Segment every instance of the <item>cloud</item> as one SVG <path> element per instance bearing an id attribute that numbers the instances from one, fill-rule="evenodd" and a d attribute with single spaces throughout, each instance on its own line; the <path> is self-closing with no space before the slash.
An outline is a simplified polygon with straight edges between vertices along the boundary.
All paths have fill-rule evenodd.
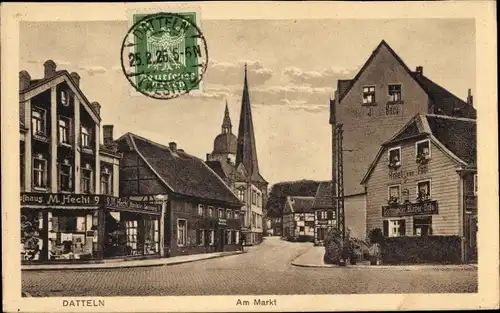
<path id="1" fill-rule="evenodd" d="M 63 60 L 53 60 L 58 68 L 62 66 L 63 67 L 71 65 L 71 63 Z M 48 60 L 42 60 L 36 59 L 38 60 L 28 60 L 27 63 L 32 64 L 43 64 Z"/>
<path id="2" fill-rule="evenodd" d="M 234 63 L 230 62 L 224 62 L 210 61 L 207 70 L 205 74 L 204 81 L 214 84 L 227 85 L 243 85 L 244 69 L 245 62 L 247 63 L 248 77 L 249 83 L 253 86 L 261 85 L 267 82 L 272 77 L 273 73 L 272 69 L 265 68 L 260 61 L 241 60 Z"/>
<path id="3" fill-rule="evenodd" d="M 334 67 L 328 68 L 322 71 L 303 71 L 296 67 L 288 67 L 283 70 L 283 75 L 293 84 L 303 85 L 304 84 L 314 86 L 335 86 L 338 79 L 345 79 L 354 77 L 356 73 L 356 70 L 339 67 Z"/>
<path id="4" fill-rule="evenodd" d="M 211 99 L 216 100 L 220 100 L 227 99 L 231 94 L 232 93 L 230 89 L 225 87 L 208 87 L 204 86 L 203 88 L 203 92 L 190 92 L 187 96 L 191 98 L 199 99 L 204 100 L 209 100 Z"/>
<path id="5" fill-rule="evenodd" d="M 285 86 L 275 86 L 250 88 L 250 96 L 252 103 L 256 103 L 268 105 L 279 105 L 301 107 L 306 107 L 312 105 L 327 105 L 333 94 L 333 88 L 289 85 Z M 241 89 L 232 92 L 234 96 L 241 98 Z"/>
<path id="6" fill-rule="evenodd" d="M 96 74 L 102 74 L 106 72 L 107 70 L 107 69 L 101 66 L 82 66 L 84 67 L 80 67 L 79 70 L 87 72 L 90 76 L 92 76 Z"/>

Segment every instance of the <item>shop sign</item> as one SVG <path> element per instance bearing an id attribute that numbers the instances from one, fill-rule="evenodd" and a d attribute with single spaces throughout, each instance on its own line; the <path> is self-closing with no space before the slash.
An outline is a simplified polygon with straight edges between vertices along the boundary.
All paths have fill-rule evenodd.
<path id="1" fill-rule="evenodd" d="M 227 220 L 222 218 L 219 218 L 218 221 L 218 225 L 225 225 L 223 226 L 227 225 Z"/>
<path id="2" fill-rule="evenodd" d="M 328 224 L 328 220 L 317 220 L 317 223 L 320 225 L 327 225 Z"/>
<path id="3" fill-rule="evenodd" d="M 419 166 L 416 172 L 412 170 L 413 171 L 402 171 L 404 170 L 397 171 L 393 171 L 389 172 L 389 178 L 393 180 L 396 179 L 407 179 L 407 178 L 419 175 L 427 174 L 428 173 L 428 169 L 427 165 L 423 165 Z"/>
<path id="4" fill-rule="evenodd" d="M 148 204 L 143 202 L 131 200 L 126 198 L 121 198 L 109 196 L 104 196 L 104 200 L 103 202 L 106 207 L 111 209 L 118 210 L 132 211 L 137 212 L 141 212 L 160 213 L 160 206 L 156 205 Z"/>
<path id="5" fill-rule="evenodd" d="M 382 206 L 382 217 L 399 217 L 404 216 L 425 215 L 438 214 L 438 204 L 435 200 L 433 201 L 428 201 L 412 203 L 401 204 L 396 206 Z"/>
<path id="6" fill-rule="evenodd" d="M 22 192 L 20 196 L 20 200 L 21 206 L 26 205 L 35 205 L 58 206 L 97 206 L 101 204 L 101 198 L 99 195 L 77 194 L 48 193 L 26 193 Z"/>

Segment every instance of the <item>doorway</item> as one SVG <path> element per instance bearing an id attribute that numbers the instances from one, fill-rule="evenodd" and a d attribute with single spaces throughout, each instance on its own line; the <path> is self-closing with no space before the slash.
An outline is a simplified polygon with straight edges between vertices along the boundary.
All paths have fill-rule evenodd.
<path id="1" fill-rule="evenodd" d="M 465 225 L 466 249 L 466 255 L 468 263 L 477 263 L 477 238 L 478 222 L 478 218 L 477 213 L 470 212 L 466 212 Z"/>
<path id="2" fill-rule="evenodd" d="M 225 229 L 218 229 L 217 232 L 218 232 L 217 239 L 218 237 L 217 250 L 218 252 L 222 252 L 224 251 L 225 237 Z"/>

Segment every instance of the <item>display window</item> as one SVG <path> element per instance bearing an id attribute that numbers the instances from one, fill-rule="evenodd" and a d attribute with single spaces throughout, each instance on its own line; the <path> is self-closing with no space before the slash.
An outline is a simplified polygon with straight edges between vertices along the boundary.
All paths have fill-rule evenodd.
<path id="1" fill-rule="evenodd" d="M 41 259 L 41 253 L 43 246 L 42 228 L 43 226 L 43 217 L 42 213 L 34 210 L 23 209 L 21 215 L 21 259 L 27 261 L 33 261 Z"/>
<path id="2" fill-rule="evenodd" d="M 81 213 L 61 211 L 48 212 L 48 242 L 49 258 L 52 260 L 90 259 L 93 257 L 95 249 L 94 241 L 94 237 L 97 237 L 96 227 L 93 227 L 93 213 Z"/>

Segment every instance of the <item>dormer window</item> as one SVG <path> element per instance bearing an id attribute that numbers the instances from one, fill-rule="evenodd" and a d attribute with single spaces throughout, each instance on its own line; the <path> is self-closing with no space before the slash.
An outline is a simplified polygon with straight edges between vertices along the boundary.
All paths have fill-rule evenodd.
<path id="1" fill-rule="evenodd" d="M 397 168 L 401 166 L 401 148 L 399 147 L 395 147 L 397 148 L 393 148 L 389 149 L 388 153 L 389 165 L 390 168 Z"/>
<path id="2" fill-rule="evenodd" d="M 389 85 L 388 86 L 388 92 L 389 102 L 393 102 L 391 103 L 397 102 L 401 102 L 402 100 L 401 84 L 391 84 Z"/>
<path id="3" fill-rule="evenodd" d="M 427 138 L 426 140 L 418 141 L 416 144 L 416 162 L 420 164 L 425 164 L 429 160 L 431 156 L 430 146 L 430 142 Z"/>
<path id="4" fill-rule="evenodd" d="M 375 104 L 375 86 L 367 86 L 363 87 L 363 105 L 371 105 Z"/>

